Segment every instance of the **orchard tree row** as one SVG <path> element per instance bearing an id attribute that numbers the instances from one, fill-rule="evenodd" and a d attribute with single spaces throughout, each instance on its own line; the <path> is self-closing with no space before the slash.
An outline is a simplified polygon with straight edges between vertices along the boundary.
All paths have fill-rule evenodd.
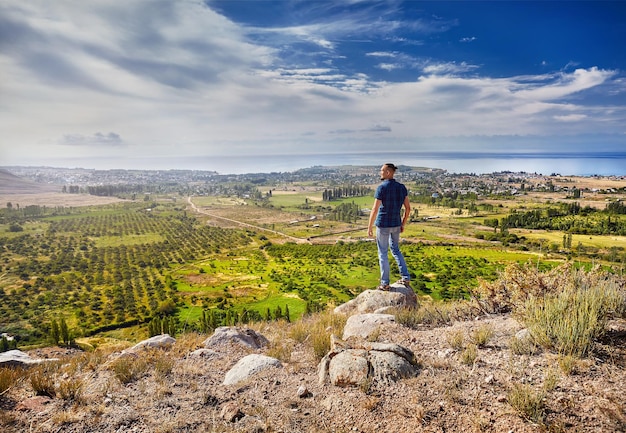
<path id="1" fill-rule="evenodd" d="M 614 235 L 626 235 L 626 220 L 621 212 L 623 208 L 620 202 L 615 202 L 621 205 L 608 206 L 604 211 L 599 211 L 589 207 L 582 208 L 578 203 L 563 204 L 559 207 L 551 207 L 547 209 L 540 209 L 523 212 L 511 211 L 509 215 L 500 219 L 489 219 L 484 222 L 495 228 L 500 227 L 501 231 L 510 228 L 518 228 L 556 230 L 577 234 Z"/>
<path id="2" fill-rule="evenodd" d="M 25 233 L 15 237 L 0 237 L 0 264 L 4 273 L 3 284 L 0 288 L 0 326 L 25 340 L 45 338 L 50 332 L 52 320 L 57 320 L 60 314 L 75 328 L 78 335 L 85 334 L 101 327 L 147 319 L 156 315 L 173 314 L 180 299 L 175 286 L 168 274 L 171 267 L 217 253 L 225 246 L 244 247 L 250 243 L 252 233 L 202 225 L 182 212 L 164 208 L 162 212 L 142 212 L 132 205 L 116 209 L 113 213 L 103 212 L 85 216 L 41 221 L 49 226 L 46 233 Z M 133 244 L 133 236 L 139 236 L 141 243 Z"/>

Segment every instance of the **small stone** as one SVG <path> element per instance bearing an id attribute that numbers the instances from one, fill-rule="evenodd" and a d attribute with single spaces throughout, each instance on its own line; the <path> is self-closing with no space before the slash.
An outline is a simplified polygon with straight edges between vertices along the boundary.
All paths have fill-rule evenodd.
<path id="1" fill-rule="evenodd" d="M 297 393 L 298 397 L 301 398 L 305 398 L 311 395 L 310 394 L 310 393 L 306 386 L 302 385 L 298 388 Z"/>
<path id="2" fill-rule="evenodd" d="M 236 422 L 244 416 L 236 402 L 227 402 L 223 407 L 219 416 L 224 420 L 228 422 Z"/>
<path id="3" fill-rule="evenodd" d="M 492 375 L 490 375 L 485 378 L 485 383 L 488 384 L 492 384 L 494 381 L 494 376 Z"/>
<path id="4" fill-rule="evenodd" d="M 454 350 L 450 348 L 446 348 L 448 349 L 440 350 L 436 353 L 438 357 L 443 359 L 446 358 L 450 357 L 454 352 Z"/>
<path id="5" fill-rule="evenodd" d="M 16 411 L 31 411 L 35 413 L 41 413 L 46 410 L 46 406 L 52 402 L 51 398 L 44 396 L 35 396 L 22 401 L 16 406 Z"/>

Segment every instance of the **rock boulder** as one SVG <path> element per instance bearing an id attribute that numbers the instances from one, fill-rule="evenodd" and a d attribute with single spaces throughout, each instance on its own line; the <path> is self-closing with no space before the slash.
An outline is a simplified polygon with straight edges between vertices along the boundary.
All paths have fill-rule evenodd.
<path id="1" fill-rule="evenodd" d="M 215 347 L 233 344 L 238 344 L 249 348 L 256 349 L 262 348 L 269 344 L 269 342 L 266 337 L 249 328 L 233 327 L 224 326 L 216 328 L 214 334 L 203 342 L 203 346 L 210 349 Z"/>
<path id="2" fill-rule="evenodd" d="M 329 379 L 331 384 L 338 386 L 361 386 L 375 382 L 384 384 L 393 382 L 403 378 L 415 377 L 419 372 L 419 367 L 414 354 L 410 350 L 398 345 L 390 343 L 370 343 L 366 342 L 350 343 L 340 340 L 333 336 L 331 340 L 331 350 L 322 360 L 318 367 L 318 378 L 321 385 Z"/>
<path id="3" fill-rule="evenodd" d="M 417 308 L 417 298 L 412 288 L 399 284 L 392 284 L 389 291 L 373 290 L 366 290 L 353 299 L 341 305 L 337 306 L 334 310 L 334 313 L 348 315 L 368 313 L 383 313 L 391 308 Z"/>

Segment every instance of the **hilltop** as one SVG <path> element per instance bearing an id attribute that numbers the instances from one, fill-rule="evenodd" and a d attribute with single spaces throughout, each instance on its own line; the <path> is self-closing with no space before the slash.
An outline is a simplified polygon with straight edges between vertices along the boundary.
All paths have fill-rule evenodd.
<path id="1" fill-rule="evenodd" d="M 4 169 L 0 169 L 0 194 L 31 194 L 51 192 L 58 190 L 57 188 L 48 184 L 38 183 L 34 181 L 17 176 Z"/>
<path id="2" fill-rule="evenodd" d="M 257 330 L 270 339 L 270 345 L 259 352 L 282 358 L 283 368 L 263 371 L 247 382 L 229 386 L 222 385 L 226 373 L 248 350 L 233 348 L 210 357 L 190 356 L 207 335 L 188 335 L 180 337 L 171 349 L 147 351 L 130 360 L 128 366 L 146 363 L 147 367 L 127 383 L 120 383 L 111 367 L 112 356 L 103 350 L 92 353 L 71 353 L 61 350 L 32 353 L 63 357 L 62 365 L 56 374 L 67 389 L 80 383 L 83 395 L 76 400 L 66 397 L 35 397 L 30 385 L 24 382 L 3 397 L 0 424 L 5 432 L 37 431 L 46 432 L 208 432 L 515 432 L 569 431 L 605 433 L 623 431 L 626 426 L 626 401 L 622 386 L 626 383 L 624 344 L 608 357 L 577 361 L 571 373 L 563 373 L 556 355 L 546 352 L 518 356 L 511 350 L 510 341 L 521 326 L 509 315 L 499 315 L 457 322 L 447 326 L 412 330 L 395 323 L 381 327 L 377 340 L 397 342 L 412 350 L 421 366 L 418 376 L 389 384 L 344 388 L 318 383 L 317 363 L 309 343 L 293 341 L 294 326 L 283 323 L 259 326 Z M 449 338 L 458 333 L 468 337 L 485 325 L 496 332 L 470 365 L 463 362 L 462 351 L 451 348 Z M 528 387 L 526 398 L 533 399 L 546 389 L 545 398 L 538 406 L 538 411 L 545 403 L 545 419 L 540 423 L 526 418 L 510 404 L 515 384 Z M 304 385 L 310 395 L 298 397 L 298 389 Z"/>
<path id="3" fill-rule="evenodd" d="M 542 275 L 527 267 L 511 300 L 520 295 L 519 288 L 528 284 L 549 285 L 540 304 L 548 311 L 549 299 L 561 299 L 554 289 L 605 303 L 604 293 L 614 293 L 612 313 L 602 308 L 599 317 L 573 303 L 568 308 L 572 314 L 559 319 L 562 325 L 577 323 L 570 317 L 588 316 L 606 323 L 588 355 L 563 355 L 558 339 L 547 345 L 538 345 L 540 327 L 532 326 L 532 332 L 518 319 L 523 313 L 484 313 L 488 302 L 494 308 L 504 305 L 501 295 L 478 303 L 466 302 L 431 304 L 424 297 L 418 309 L 385 310 L 396 318 L 376 327 L 364 337 L 345 336 L 350 321 L 339 311 L 314 314 L 292 323 L 283 320 L 236 327 L 258 336 L 258 346 L 212 341 L 208 334 L 186 333 L 164 347 L 148 348 L 123 344 L 109 345 L 102 339 L 93 351 L 83 352 L 76 349 L 48 348 L 29 351 L 33 358 L 60 358 L 60 362 L 45 362 L 23 374 L 0 370 L 1 406 L 0 424 L 5 432 L 145 432 L 428 432 L 622 432 L 626 427 L 626 397 L 622 391 L 626 378 L 626 324 L 623 277 L 603 279 L 602 274 L 565 272 L 565 268 Z M 342 335 L 348 348 L 395 344 L 413 353 L 418 372 L 402 379 L 380 381 L 377 375 L 354 386 L 335 386 L 333 381 L 319 381 L 320 355 L 327 353 L 329 340 Z M 232 382 L 225 380 L 242 358 L 252 353 L 265 355 L 280 364 Z M 520 273 L 513 269 L 495 284 L 485 286 L 492 294 L 501 283 L 511 286 Z M 365 291 L 362 300 L 386 296 L 389 292 Z M 588 282 L 602 287 L 590 298 Z M 564 288 L 581 281 L 582 291 Z M 361 316 L 390 316 L 363 310 Z M 595 326 L 588 321 L 585 330 L 593 333 Z M 533 296 L 527 293 L 526 308 Z M 524 324 L 534 324 L 527 315 Z M 368 307 L 379 310 L 380 304 Z"/>
<path id="4" fill-rule="evenodd" d="M 373 186 L 378 182 L 372 170 L 319 169 L 310 172 L 224 176 L 206 172 L 107 172 L 50 170 L 28 179 L 35 184 L 50 179 L 59 192 L 0 195 L 0 202 L 13 204 L 3 210 L 0 324 L 34 358 L 61 358 L 26 371 L 0 369 L 0 430 L 10 432 L 348 432 L 459 432 L 609 432 L 625 430 L 626 308 L 623 279 L 626 220 L 624 179 L 592 179 L 582 186 L 575 178 L 505 173 L 477 177 L 407 169 L 403 175 L 414 191 L 415 217 L 405 233 L 403 246 L 421 306 L 416 312 L 393 311 L 395 322 L 385 324 L 367 337 L 368 343 L 397 344 L 413 352 L 419 367 L 417 376 L 385 384 L 365 380 L 359 386 L 343 388 L 318 382 L 317 368 L 330 332 L 340 337 L 344 322 L 331 313 L 305 314 L 367 292 L 377 277 L 375 245 L 366 238 L 363 223 L 368 212 L 355 213 L 354 219 L 343 221 L 332 211 L 371 205 L 371 195 L 324 201 L 324 192 L 339 184 Z M 519 336 L 529 332 L 509 300 L 501 298 L 516 284 L 541 301 L 547 298 L 541 275 L 516 273 L 508 280 L 493 281 L 506 263 L 527 263 L 534 272 L 553 269 L 554 293 L 565 293 L 576 270 L 601 266 L 604 271 L 583 287 L 603 289 L 610 276 L 620 277 L 621 303 L 601 311 L 603 332 L 593 335 L 592 344 L 573 356 L 571 349 L 551 346 L 553 335 L 544 335 L 542 344 L 521 344 Z M 269 344 L 259 349 L 231 348 L 195 355 L 214 326 L 255 321 L 247 325 L 268 338 Z M 222 385 L 227 372 L 250 351 L 280 360 L 283 368 L 266 370 L 240 385 Z M 164 349 L 122 352 L 148 335 L 148 321 L 165 315 L 176 323 L 174 346 Z M 52 336 L 53 325 L 63 318 L 82 346 L 33 348 Z M 455 300 L 473 299 L 479 282 L 490 281 L 494 305 L 489 308 Z M 551 320 L 576 318 L 575 307 L 586 304 L 565 298 Z M 94 208 L 85 205 L 114 201 L 124 204 Z M 202 321 L 208 312 L 216 322 Z"/>
<path id="5" fill-rule="evenodd" d="M 52 182 L 45 178 L 39 182 L 31 178 L 27 178 L 13 174 L 5 169 L 0 168 L 0 202 L 3 207 L 10 202 L 13 206 L 22 207 L 34 205 L 41 206 L 87 206 L 117 202 L 121 200 L 113 197 L 99 197 L 80 194 L 82 195 L 61 193 L 61 186 Z"/>

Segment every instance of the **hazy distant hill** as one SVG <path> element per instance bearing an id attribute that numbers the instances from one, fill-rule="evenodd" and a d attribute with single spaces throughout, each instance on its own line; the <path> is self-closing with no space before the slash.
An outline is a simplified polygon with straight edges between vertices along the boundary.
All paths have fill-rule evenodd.
<path id="1" fill-rule="evenodd" d="M 59 188 L 51 185 L 41 184 L 16 176 L 9 172 L 3 169 L 0 169 L 0 194 L 22 194 L 41 193 L 58 191 Z"/>

